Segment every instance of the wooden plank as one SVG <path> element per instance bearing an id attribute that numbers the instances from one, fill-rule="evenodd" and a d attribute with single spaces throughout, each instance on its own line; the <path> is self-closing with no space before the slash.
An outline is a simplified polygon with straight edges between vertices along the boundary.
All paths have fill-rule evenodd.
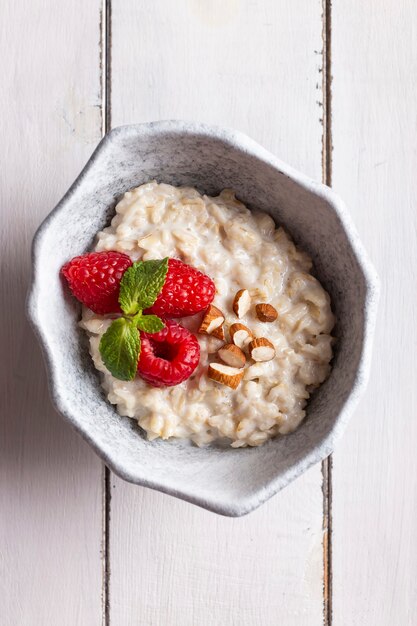
<path id="1" fill-rule="evenodd" d="M 360 234 L 378 270 L 382 283 L 382 291 L 371 379 L 368 390 L 334 458 L 333 481 L 333 593 L 334 625 L 415 625 L 417 608 L 417 552 L 415 548 L 417 476 L 416 469 L 417 423 L 415 415 L 417 400 L 417 381 L 415 364 L 417 341 L 417 321 L 415 299 L 415 286 L 417 282 L 417 211 L 417 145 L 416 122 L 417 85 L 414 71 L 417 66 L 417 4 L 412 0 L 385 0 L 378 3 L 348 1 L 333 3 L 333 184 L 350 206 Z"/>
<path id="2" fill-rule="evenodd" d="M 322 549 L 320 468 L 307 473 L 304 477 L 246 518 L 230 519 L 221 517 L 170 497 L 126 484 L 112 475 L 111 525 L 110 530 L 110 623 L 114 626 L 145 626 L 164 624 L 175 626 L 212 626 L 274 626 L 278 624 L 315 626 L 323 623 L 322 608 Z"/>
<path id="3" fill-rule="evenodd" d="M 85 3 L 79 0 L 68 3 L 37 0 L 31 3 L 16 1 L 3 3 L 0 36 L 2 67 L 2 86 L 0 98 L 0 117 L 2 121 L 2 166 L 0 170 L 0 209 L 3 218 L 1 233 L 0 327 L 2 357 L 0 361 L 1 398 L 0 425 L 0 537 L 1 547 L 0 572 L 1 623 L 5 625 L 96 625 L 102 621 L 101 506 L 102 465 L 90 450 L 53 411 L 48 397 L 45 373 L 39 348 L 24 315 L 25 299 L 30 272 L 30 243 L 35 229 L 64 193 L 83 165 L 101 135 L 100 82 L 100 1 Z"/>
<path id="4" fill-rule="evenodd" d="M 244 3 L 236 0 L 207 2 L 191 0 L 145 2 L 134 0 L 114 0 L 112 8 L 112 125 L 158 119 L 183 118 L 233 126 L 247 132 L 277 154 L 316 178 L 321 179 L 321 55 L 322 40 L 321 1 L 260 0 Z M 317 625 L 323 622 L 322 502 L 321 469 L 317 466 L 258 511 L 245 518 L 234 520 L 222 518 L 166 496 L 126 484 L 112 476 L 110 541 L 110 621 L 113 626 L 164 624 L 183 626 L 228 625 Z"/>

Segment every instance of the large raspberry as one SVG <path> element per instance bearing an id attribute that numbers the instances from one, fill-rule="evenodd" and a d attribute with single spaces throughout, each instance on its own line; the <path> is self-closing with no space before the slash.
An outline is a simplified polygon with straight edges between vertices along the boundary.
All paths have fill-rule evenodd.
<path id="1" fill-rule="evenodd" d="M 62 267 L 61 271 L 66 279 L 73 294 L 76 298 L 96 313 L 101 315 L 109 313 L 122 313 L 118 302 L 120 282 L 125 270 L 132 265 L 131 259 L 125 254 L 114 251 L 103 251 L 85 254 L 74 258 Z"/>
<path id="2" fill-rule="evenodd" d="M 190 316 L 206 309 L 210 305 L 214 298 L 215 294 L 215 286 L 213 281 L 209 277 L 198 270 L 176 259 L 169 259 L 168 271 L 164 285 L 161 292 L 153 305 L 147 312 L 162 316 L 173 317 L 179 317 Z"/>
<path id="3" fill-rule="evenodd" d="M 164 320 L 166 325 L 164 329 L 154 334 L 140 333 L 141 339 L 141 351 L 138 364 L 138 374 L 146 381 L 155 387 L 174 386 L 189 378 L 198 365 L 200 354 L 200 347 L 197 339 L 191 332 L 172 320 Z"/>

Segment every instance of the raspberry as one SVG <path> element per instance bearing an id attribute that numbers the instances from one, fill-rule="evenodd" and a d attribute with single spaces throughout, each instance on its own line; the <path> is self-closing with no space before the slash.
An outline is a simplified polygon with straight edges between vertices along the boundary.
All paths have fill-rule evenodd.
<path id="1" fill-rule="evenodd" d="M 104 251 L 85 254 L 74 258 L 62 267 L 61 271 L 66 279 L 73 294 L 76 298 L 96 313 L 101 315 L 109 313 L 122 313 L 118 301 L 120 281 L 126 269 L 132 265 L 131 259 L 125 254 L 114 251 Z"/>
<path id="2" fill-rule="evenodd" d="M 146 312 L 169 317 L 181 317 L 193 315 L 207 308 L 214 299 L 215 291 L 215 286 L 213 281 L 209 277 L 198 270 L 176 259 L 169 259 L 168 271 L 165 282 L 161 292 L 152 307 Z"/>
<path id="3" fill-rule="evenodd" d="M 141 333 L 141 351 L 138 363 L 138 374 L 147 382 L 155 387 L 174 386 L 189 378 L 198 365 L 200 354 L 200 347 L 197 339 L 191 332 L 172 320 L 164 320 L 166 325 L 164 329 L 154 334 Z"/>

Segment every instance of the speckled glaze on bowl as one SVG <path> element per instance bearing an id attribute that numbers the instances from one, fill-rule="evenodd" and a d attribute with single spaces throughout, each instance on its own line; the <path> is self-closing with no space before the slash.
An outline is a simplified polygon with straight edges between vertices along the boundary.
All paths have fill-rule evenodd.
<path id="1" fill-rule="evenodd" d="M 253 510 L 314 464 L 331 453 L 365 387 L 369 369 L 378 295 L 378 278 L 365 253 L 342 201 L 329 189 L 287 166 L 242 133 L 227 129 L 177 121 L 167 121 L 115 128 L 100 143 L 81 174 L 58 205 L 41 225 L 33 241 L 33 279 L 28 301 L 28 315 L 39 338 L 46 359 L 53 402 L 59 411 L 91 445 L 113 471 L 126 480 L 171 494 L 223 515 L 238 516 Z M 96 235 L 111 219 L 117 199 L 126 191 L 150 179 L 180 185 L 190 185 L 213 196 L 226 187 L 233 188 L 244 203 L 267 212 L 290 232 L 296 243 L 312 255 L 317 275 L 331 295 L 338 322 L 335 332 L 338 340 L 331 376 L 311 398 L 306 419 L 296 432 L 269 442 L 261 447 L 240 449 L 198 448 L 185 442 L 147 441 L 133 420 L 119 416 L 105 399 L 88 351 L 86 337 L 77 325 L 80 315 L 80 307 L 62 286 L 59 269 L 67 259 L 89 250 Z"/>

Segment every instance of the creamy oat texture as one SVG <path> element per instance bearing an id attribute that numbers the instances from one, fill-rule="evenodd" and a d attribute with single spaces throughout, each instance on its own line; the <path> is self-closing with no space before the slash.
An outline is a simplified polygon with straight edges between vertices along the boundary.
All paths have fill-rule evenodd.
<path id="1" fill-rule="evenodd" d="M 102 374 L 102 383 L 109 401 L 116 405 L 120 415 L 136 419 L 150 439 L 189 438 L 199 446 L 221 439 L 236 447 L 257 446 L 274 436 L 295 430 L 305 416 L 305 407 L 312 391 L 322 383 L 329 374 L 333 340 L 330 334 L 334 324 L 329 295 L 310 273 L 312 266 L 310 258 L 297 248 L 282 228 L 277 228 L 271 217 L 262 212 L 251 212 L 227 189 L 214 198 L 202 195 L 193 188 L 178 188 L 153 181 L 127 192 L 118 204 L 110 226 L 98 233 L 95 250 L 116 250 L 127 253 L 134 261 L 176 257 L 206 273 L 214 280 L 217 291 L 214 303 L 226 315 L 225 328 L 238 321 L 232 310 L 233 297 L 239 289 L 248 288 L 252 299 L 252 308 L 241 321 L 258 337 L 266 336 L 277 349 L 273 361 L 256 363 L 248 359 L 242 384 L 234 391 L 207 378 L 208 363 L 217 359 L 215 354 L 223 342 L 213 337 L 198 335 L 201 348 L 200 364 L 191 378 L 178 386 L 166 388 L 153 388 L 138 377 L 130 382 L 118 381 L 104 368 L 99 352 L 99 340 L 111 322 L 84 308 L 81 325 L 90 335 L 90 350 L 96 367 Z M 273 323 L 261 323 L 255 315 L 255 303 L 269 302 L 278 310 L 278 320 Z M 202 315 L 178 321 L 196 333 Z"/>

